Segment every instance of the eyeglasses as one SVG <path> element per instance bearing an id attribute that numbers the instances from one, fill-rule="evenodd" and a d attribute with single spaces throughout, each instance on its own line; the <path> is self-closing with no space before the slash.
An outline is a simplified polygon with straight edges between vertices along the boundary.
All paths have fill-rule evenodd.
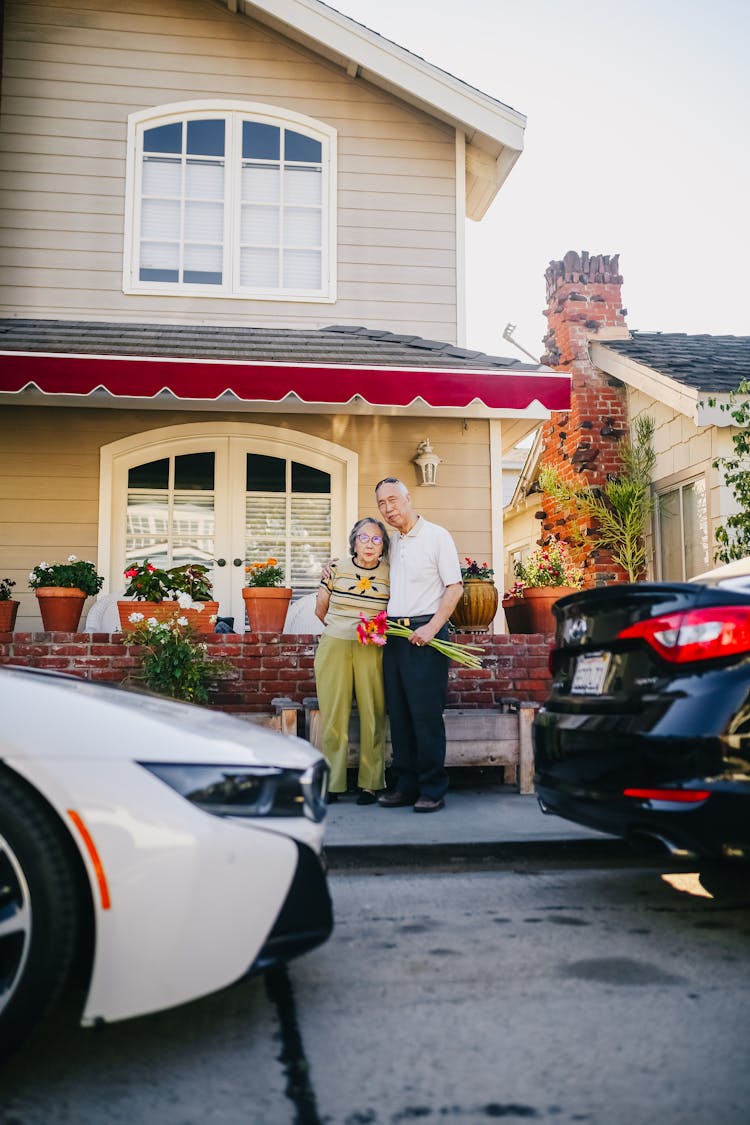
<path id="1" fill-rule="evenodd" d="M 371 536 L 365 533 L 359 533 L 357 536 L 358 541 L 364 544 L 365 543 L 372 542 L 373 545 L 378 546 L 382 544 L 383 540 L 381 536 L 377 535 Z"/>

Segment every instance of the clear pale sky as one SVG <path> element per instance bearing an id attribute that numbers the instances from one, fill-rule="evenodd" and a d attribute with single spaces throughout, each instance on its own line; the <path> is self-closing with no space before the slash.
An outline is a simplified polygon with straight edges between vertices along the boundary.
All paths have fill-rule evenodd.
<path id="1" fill-rule="evenodd" d="M 518 325 L 514 338 L 538 357 L 546 327 L 544 269 L 568 250 L 619 255 L 628 327 L 648 331 L 749 335 L 750 278 L 750 0 L 449 0 L 332 0 L 330 5 L 528 116 L 524 151 L 481 224 L 467 222 L 467 343 L 491 352 L 522 357 L 501 335 L 508 321 Z"/>

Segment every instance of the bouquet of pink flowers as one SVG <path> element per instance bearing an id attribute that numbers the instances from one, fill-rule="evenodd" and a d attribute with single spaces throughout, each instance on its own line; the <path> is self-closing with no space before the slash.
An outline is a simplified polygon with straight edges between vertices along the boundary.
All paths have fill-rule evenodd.
<path id="1" fill-rule="evenodd" d="M 359 642 L 364 645 L 374 644 L 380 646 L 385 645 L 387 636 L 410 637 L 414 631 L 407 626 L 389 620 L 384 609 L 370 619 L 361 612 L 357 632 Z M 482 651 L 482 646 L 466 645 L 435 638 L 427 643 L 452 660 L 468 668 L 478 669 L 482 667 L 480 659 L 473 653 Z"/>

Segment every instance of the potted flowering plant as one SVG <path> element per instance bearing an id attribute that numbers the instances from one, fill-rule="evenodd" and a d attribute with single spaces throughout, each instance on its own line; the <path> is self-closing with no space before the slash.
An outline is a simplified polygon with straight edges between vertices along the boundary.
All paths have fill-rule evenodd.
<path id="1" fill-rule="evenodd" d="M 450 619 L 455 628 L 467 632 L 487 632 L 497 610 L 499 597 L 494 581 L 494 570 L 485 562 L 481 563 L 469 557 L 465 557 L 465 566 L 461 567 L 463 586 L 462 596 L 452 614 Z"/>
<path id="2" fill-rule="evenodd" d="M 70 555 L 66 562 L 49 564 L 44 561 L 34 566 L 29 575 L 29 586 L 37 595 L 44 629 L 74 632 L 78 627 L 84 603 L 87 597 L 96 595 L 102 587 L 104 579 L 97 572 L 93 563 L 79 559 L 74 555 Z"/>
<path id="3" fill-rule="evenodd" d="M 219 607 L 218 602 L 210 600 L 212 584 L 208 576 L 208 568 L 200 564 L 188 564 L 168 569 L 155 567 L 147 558 L 140 564 L 129 567 L 124 573 L 128 581 L 123 600 L 118 600 L 118 610 L 123 631 L 130 630 L 133 612 L 133 599 L 142 604 L 143 612 L 138 619 L 169 620 L 178 606 L 196 631 L 209 632 L 213 630 Z"/>
<path id="4" fill-rule="evenodd" d="M 249 627 L 252 632 L 282 632 L 293 590 L 282 585 L 284 578 L 283 569 L 275 558 L 269 557 L 266 561 L 248 564 L 245 569 L 246 573 L 245 585 L 242 591 Z"/>
<path id="5" fill-rule="evenodd" d="M 172 613 L 170 619 L 158 621 L 154 618 L 147 619 L 143 613 L 133 612 L 130 619 L 130 627 L 124 638 L 125 645 L 137 646 L 137 654 L 140 658 L 140 667 L 134 678 L 150 690 L 167 697 L 198 703 L 208 703 L 210 684 L 232 672 L 229 665 L 209 657 L 207 644 L 193 639 L 193 631 L 184 613 L 172 603 Z"/>
<path id="6" fill-rule="evenodd" d="M 561 597 L 574 592 L 583 586 L 583 570 L 573 562 L 564 542 L 553 537 L 548 542 L 538 547 L 526 560 L 515 563 L 515 573 L 518 580 L 514 585 L 513 593 L 516 598 L 520 595 L 527 610 L 529 632 L 554 632 L 555 620 L 551 606 Z"/>
<path id="7" fill-rule="evenodd" d="M 18 607 L 20 603 L 12 598 L 12 588 L 16 585 L 15 581 L 8 577 L 0 579 L 0 632 L 12 632 L 14 628 Z"/>

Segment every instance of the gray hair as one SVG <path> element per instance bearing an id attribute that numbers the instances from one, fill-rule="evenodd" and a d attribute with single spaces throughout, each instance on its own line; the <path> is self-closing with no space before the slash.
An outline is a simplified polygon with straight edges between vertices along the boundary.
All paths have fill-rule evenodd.
<path id="1" fill-rule="evenodd" d="M 409 495 L 409 490 L 402 480 L 395 477 L 387 477 L 380 480 L 376 485 L 374 490 L 376 495 L 380 487 L 385 484 L 394 484 L 398 485 L 400 490 L 404 496 Z"/>
<path id="2" fill-rule="evenodd" d="M 388 532 L 384 524 L 377 518 L 366 517 L 358 520 L 353 527 L 349 536 L 349 551 L 353 557 L 356 553 L 356 544 L 357 536 L 363 527 L 368 524 L 375 524 L 379 530 L 382 537 L 382 552 L 381 557 L 382 561 L 388 561 L 389 553 L 389 537 Z"/>

